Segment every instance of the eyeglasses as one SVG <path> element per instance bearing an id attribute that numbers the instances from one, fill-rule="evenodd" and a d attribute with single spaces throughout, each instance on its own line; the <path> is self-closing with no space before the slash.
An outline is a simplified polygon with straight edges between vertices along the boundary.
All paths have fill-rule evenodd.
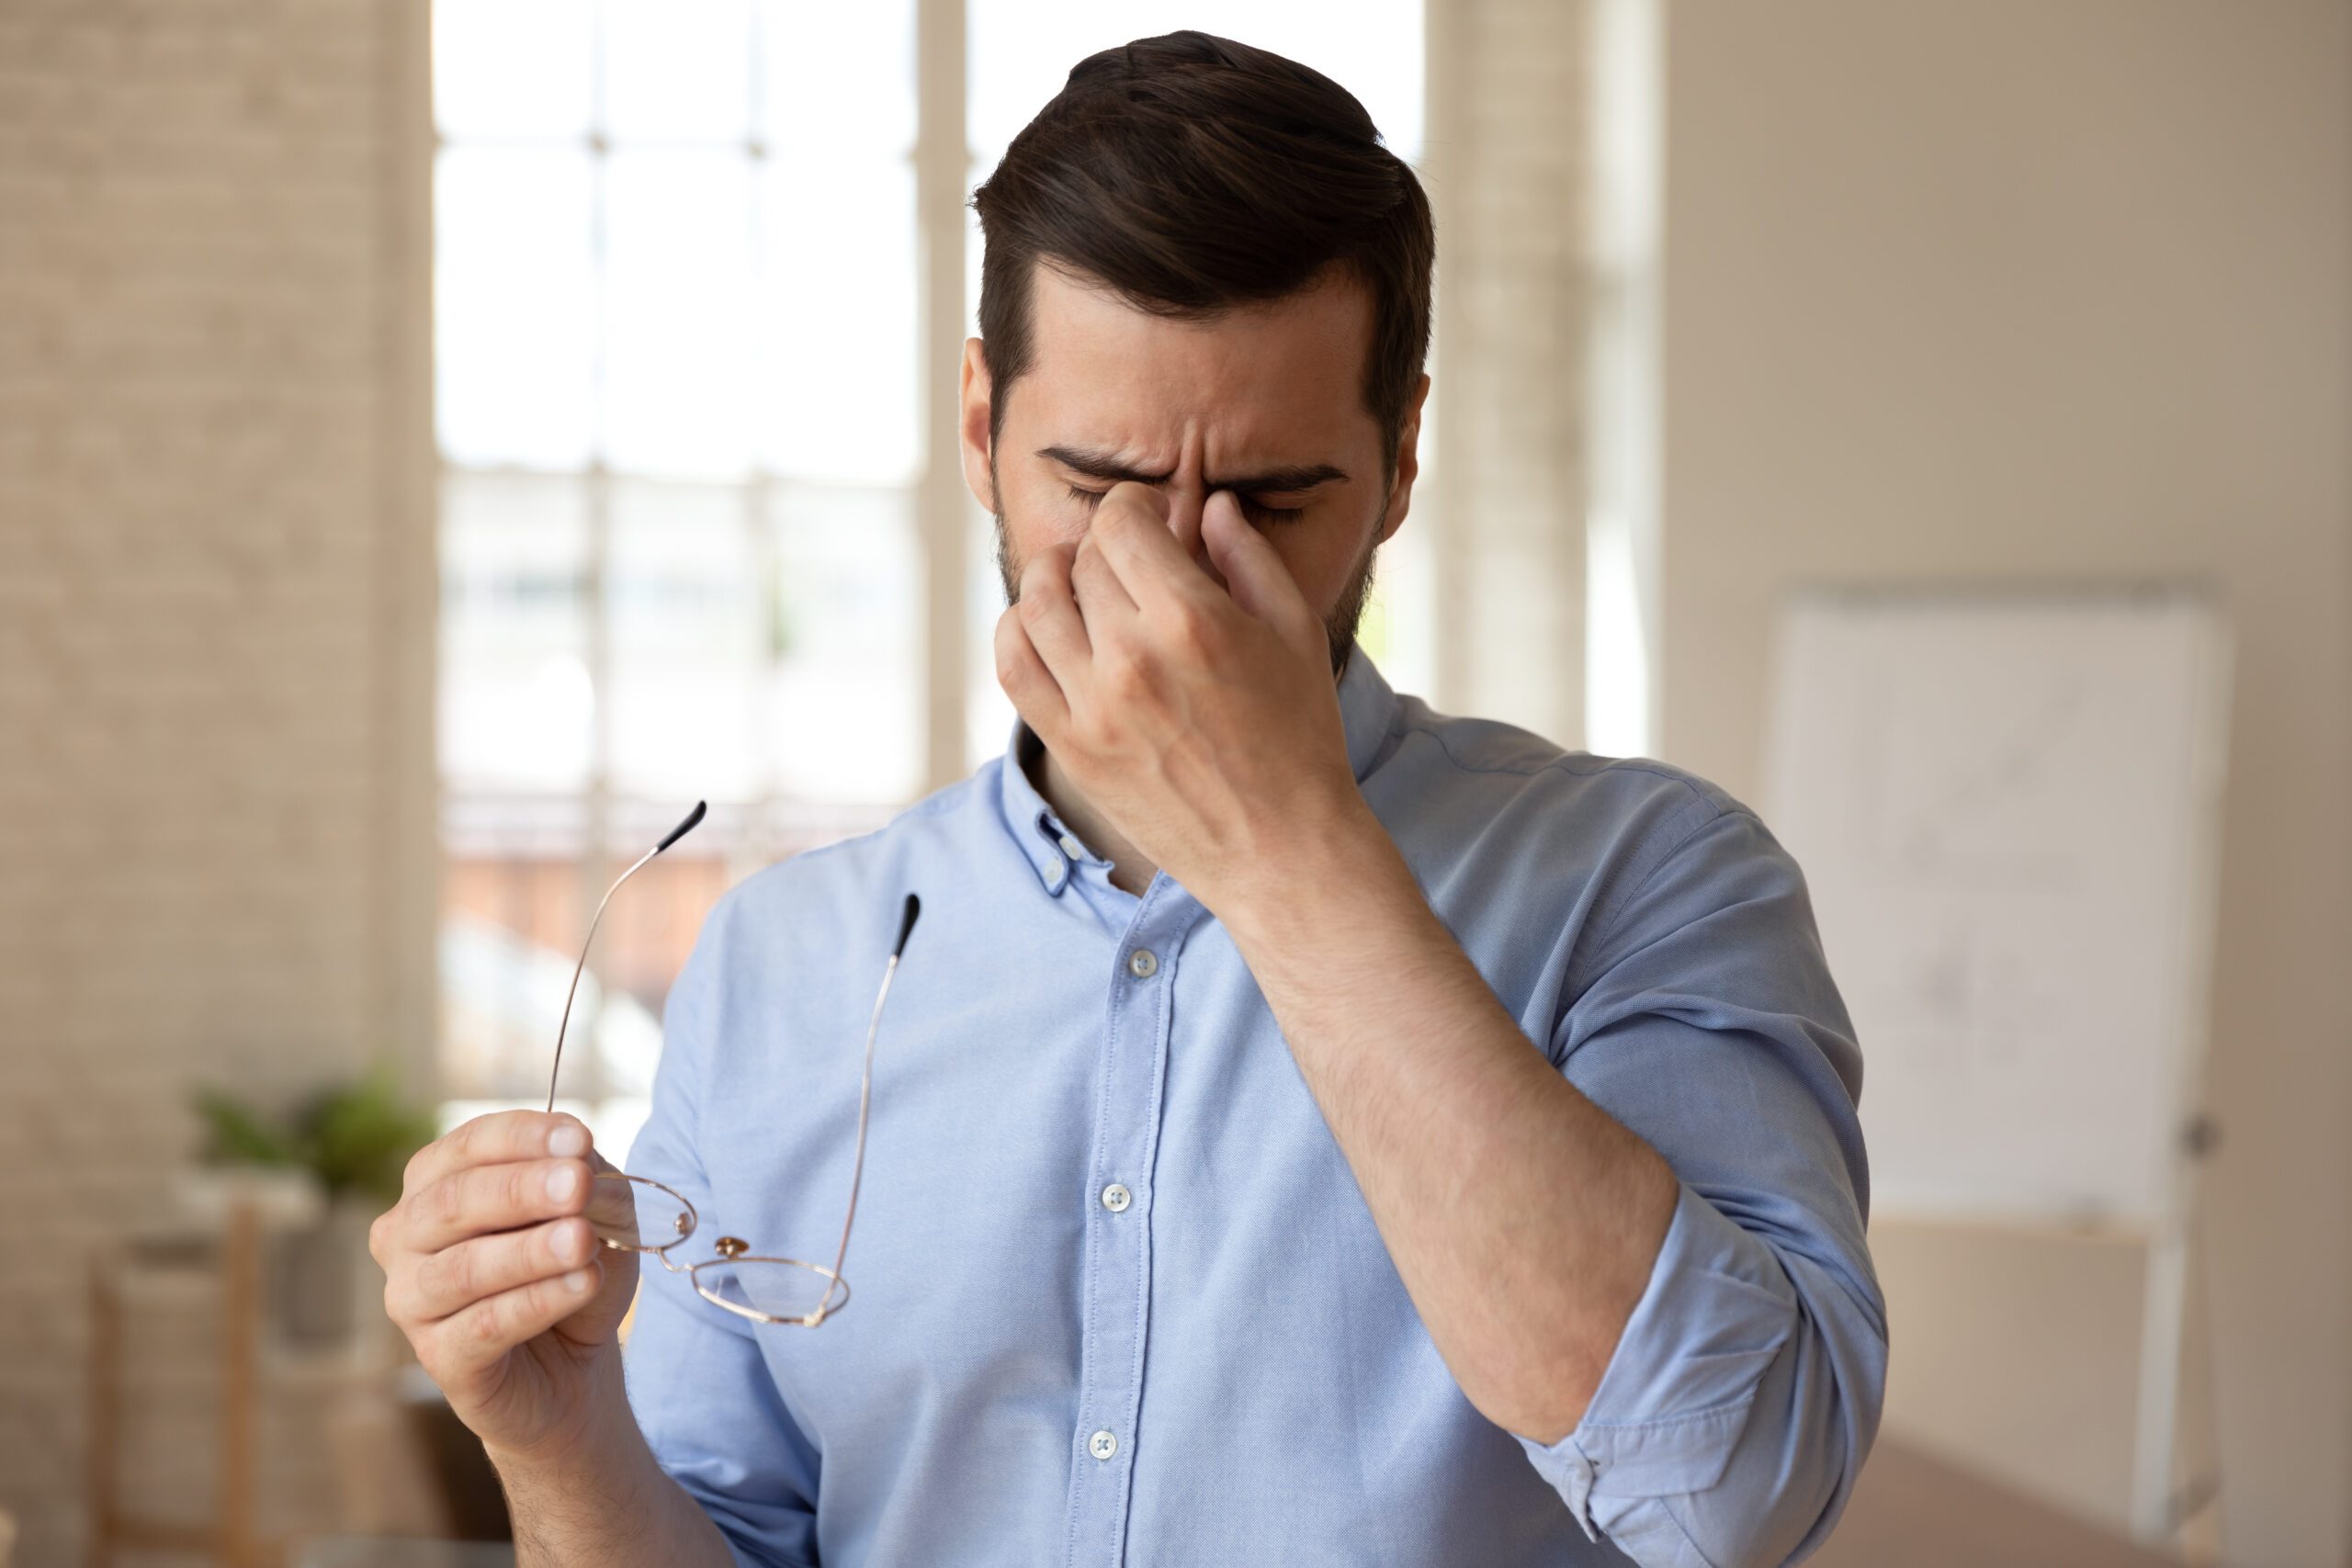
<path id="1" fill-rule="evenodd" d="M 755 1322 L 817 1327 L 848 1303 L 850 1288 L 841 1273 L 857 1206 L 866 1140 L 874 1047 L 882 1013 L 909 937 L 921 912 L 920 899 L 910 892 L 904 901 L 901 921 L 879 987 L 865 1035 L 855 1150 L 847 1209 L 831 1267 L 788 1258 L 752 1256 L 749 1242 L 723 1235 L 712 1245 L 717 1257 L 694 1264 L 674 1263 L 669 1255 L 693 1236 L 700 1220 L 692 1203 L 683 1194 L 650 1179 L 616 1170 L 596 1173 L 586 1216 L 604 1247 L 624 1253 L 650 1253 L 666 1271 L 685 1274 L 696 1293 L 718 1307 Z M 673 846 L 704 819 L 707 804 L 700 801 L 680 823 L 611 884 L 592 918 L 560 1024 L 548 1098 L 548 1112 L 554 1109 L 564 1038 L 581 977 L 602 916 L 615 895 L 639 870 Z"/>

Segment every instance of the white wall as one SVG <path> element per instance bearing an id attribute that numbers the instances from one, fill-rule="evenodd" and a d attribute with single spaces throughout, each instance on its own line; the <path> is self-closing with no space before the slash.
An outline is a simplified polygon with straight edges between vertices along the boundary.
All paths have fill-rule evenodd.
<path id="1" fill-rule="evenodd" d="M 2210 1251 L 2228 1560 L 2245 1568 L 2338 1568 L 2352 1535 L 2352 493 L 2348 493 L 2352 35 L 2344 5 L 2301 0 L 1980 0 L 1942 6 L 1872 0 L 1677 0 L 1668 39 L 1663 752 L 1748 796 L 1757 792 L 1768 620 L 1777 592 L 1793 581 L 2207 576 L 2227 588 L 2240 635 L 2211 1089 L 2226 1140 L 2211 1170 Z M 2123 1511 L 2134 1272 L 2103 1251 L 1887 1229 L 1880 1242 L 1896 1340 L 1889 1426 L 2106 1517 Z"/>
<path id="2" fill-rule="evenodd" d="M 0 1502 L 25 1520 L 19 1562 L 78 1562 L 86 1257 L 157 1206 L 170 1165 L 192 1150 L 195 1083 L 290 1093 L 431 1039 L 436 856 L 430 715 L 434 584 L 424 280 L 425 116 L 422 0 L 13 0 L 0 6 Z"/>

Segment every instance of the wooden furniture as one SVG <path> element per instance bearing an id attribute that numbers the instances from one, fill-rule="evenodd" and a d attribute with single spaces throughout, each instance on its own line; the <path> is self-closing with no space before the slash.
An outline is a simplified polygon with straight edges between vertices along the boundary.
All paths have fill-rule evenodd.
<path id="1" fill-rule="evenodd" d="M 94 1258 L 90 1282 L 92 1337 L 88 1382 L 87 1568 L 111 1568 L 122 1551 L 201 1552 L 225 1568 L 280 1568 L 287 1543 L 263 1538 L 257 1526 L 263 1252 L 263 1224 L 260 1207 L 249 1201 L 232 1207 L 218 1250 L 220 1304 L 219 1335 L 218 1468 L 215 1517 L 206 1526 L 157 1522 L 125 1508 L 119 1493 L 123 1423 L 125 1311 L 122 1274 L 141 1262 L 135 1248 Z"/>

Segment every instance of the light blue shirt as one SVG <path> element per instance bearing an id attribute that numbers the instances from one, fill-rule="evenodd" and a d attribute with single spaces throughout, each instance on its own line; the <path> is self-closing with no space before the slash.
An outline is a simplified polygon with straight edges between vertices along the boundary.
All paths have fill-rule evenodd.
<path id="1" fill-rule="evenodd" d="M 1165 874 L 1134 897 L 1060 826 L 1017 763 L 1000 759 L 867 837 L 795 857 L 746 881 L 715 910 L 670 1000 L 653 1111 L 628 1168 L 683 1190 L 701 1211 L 696 1258 L 724 1232 L 763 1252 L 830 1261 L 848 1191 L 865 1025 L 908 891 L 923 900 L 876 1045 L 865 1181 L 845 1267 L 853 1302 L 819 1329 L 746 1323 L 695 1298 L 682 1277 L 649 1267 L 626 1357 L 628 1394 L 659 1461 L 710 1513 L 742 1562 L 763 1564 L 1473 1564 L 1489 1568 L 1634 1561 L 1653 1568 L 1781 1562 L 1826 1534 L 1873 1439 L 1884 1376 L 1884 1314 L 1863 1237 L 1868 1177 L 1855 1108 L 1861 1061 L 1821 952 L 1800 871 L 1751 813 L 1709 785 L 1660 764 L 1566 753 L 1508 726 L 1442 716 L 1392 691 L 1359 651 L 1340 688 L 1353 772 L 1440 914 L 1538 1051 L 1671 1163 L 1682 1191 L 1663 1250 L 1583 1422 L 1553 1447 L 1509 1435 L 1471 1407 L 1437 1354 L 1268 1006 L 1220 922 Z"/>

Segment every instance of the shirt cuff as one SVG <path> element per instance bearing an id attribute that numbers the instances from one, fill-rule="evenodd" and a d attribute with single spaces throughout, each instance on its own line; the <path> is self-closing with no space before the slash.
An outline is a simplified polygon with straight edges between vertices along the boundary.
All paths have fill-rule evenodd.
<path id="1" fill-rule="evenodd" d="M 1702 1492 L 1720 1481 L 1745 1427 L 1761 1379 L 1793 1331 L 1797 1311 L 1795 1290 L 1770 1248 L 1684 1185 L 1667 1238 L 1582 1422 L 1567 1437 L 1550 1446 L 1519 1438 L 1539 1473 L 1558 1490 L 1589 1539 L 1611 1530 L 1626 1513 L 1647 1499 Z"/>

